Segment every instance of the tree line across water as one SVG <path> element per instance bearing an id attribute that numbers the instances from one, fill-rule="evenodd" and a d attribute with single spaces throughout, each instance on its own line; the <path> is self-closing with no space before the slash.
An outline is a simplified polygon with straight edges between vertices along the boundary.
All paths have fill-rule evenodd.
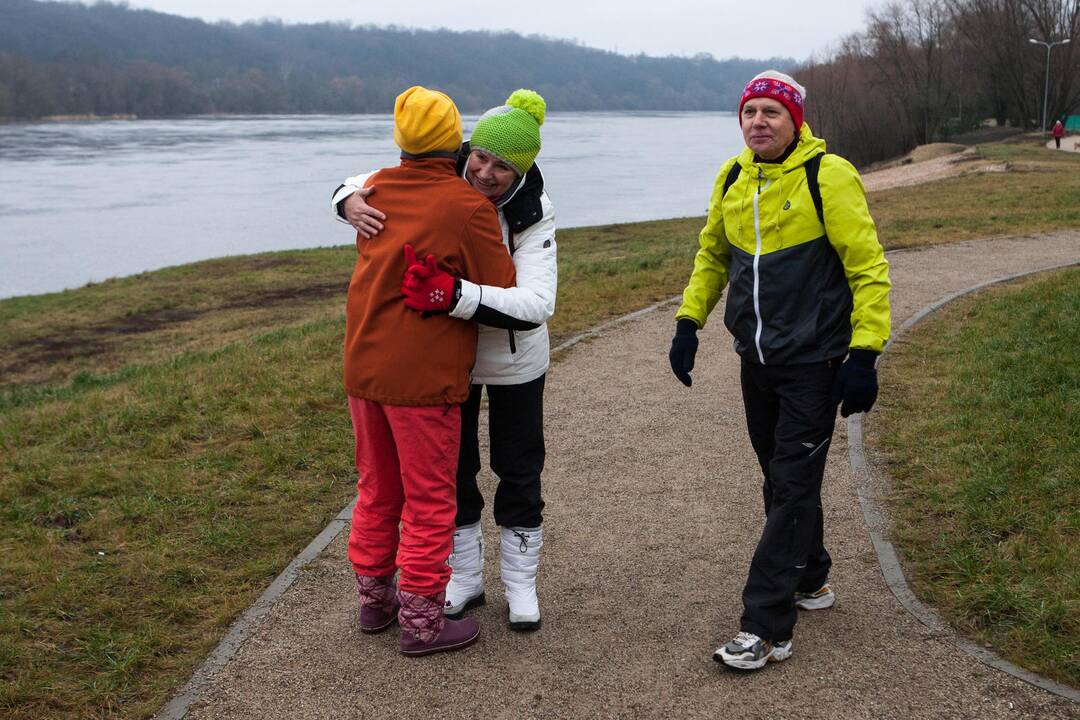
<path id="1" fill-rule="evenodd" d="M 571 42 L 510 33 L 429 31 L 329 23 L 293 26 L 271 21 L 241 24 L 206 22 L 103 2 L 94 5 L 26 0 L 0 0 L 0 119 L 30 119 L 59 115 L 156 117 L 211 113 L 388 113 L 402 88 L 419 83 L 446 90 L 466 113 L 497 105 L 515 87 L 534 87 L 558 110 L 734 110 L 745 80 L 766 67 L 789 69 L 809 88 L 807 116 L 814 130 L 829 141 L 830 148 L 861 165 L 904 154 L 916 145 L 948 139 L 992 120 L 1019 128 L 1041 127 L 1045 103 L 1048 122 L 1080 110 L 1080 0 L 903 0 L 869 10 L 866 29 L 843 39 L 831 52 L 797 67 L 789 57 L 760 60 L 631 56 L 583 47 Z M 1073 40 L 1051 50 L 1048 77 L 1046 47 L 1029 41 Z"/>
<path id="2" fill-rule="evenodd" d="M 274 21 L 240 24 L 206 22 L 107 3 L 88 5 L 30 0 L 0 0 L 0 118 L 28 119 L 59 115 L 131 115 L 146 117 L 209 113 L 389 113 L 396 95 L 411 84 L 425 84 L 448 92 L 464 112 L 477 112 L 500 103 L 516 87 L 531 87 L 545 96 L 553 110 L 733 110 L 746 78 L 769 66 L 792 66 L 793 59 L 758 60 L 632 56 L 582 47 L 571 42 L 508 33 L 429 31 L 329 23 L 290 26 Z"/>

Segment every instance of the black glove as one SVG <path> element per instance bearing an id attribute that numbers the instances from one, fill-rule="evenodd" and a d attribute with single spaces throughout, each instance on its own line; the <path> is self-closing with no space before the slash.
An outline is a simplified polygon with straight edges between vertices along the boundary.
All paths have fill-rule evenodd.
<path id="1" fill-rule="evenodd" d="M 687 387 L 692 386 L 692 379 L 689 373 L 694 367 L 694 361 L 698 345 L 696 334 L 698 327 L 692 320 L 684 318 L 678 320 L 669 355 L 669 359 L 672 370 L 676 377 Z"/>
<path id="2" fill-rule="evenodd" d="M 867 412 L 873 407 L 878 393 L 877 373 L 875 367 L 876 353 L 870 350 L 860 349 L 851 349 L 846 360 L 838 371 L 833 385 L 833 403 L 840 403 L 842 399 L 841 414 L 845 418 L 854 413 Z"/>

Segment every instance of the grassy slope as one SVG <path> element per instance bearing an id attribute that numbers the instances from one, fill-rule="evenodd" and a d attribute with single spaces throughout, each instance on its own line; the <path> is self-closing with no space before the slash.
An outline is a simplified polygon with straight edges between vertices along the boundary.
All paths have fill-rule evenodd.
<path id="1" fill-rule="evenodd" d="M 88 286 L 75 291 L 0 302 L 0 685 L 0 709 L 15 718 L 149 715 L 184 680 L 235 617 L 353 494 L 349 425 L 339 382 L 342 298 L 355 251 L 346 247 L 216 260 Z M 982 221 L 978 234 L 1020 233 L 1080 224 L 1080 218 L 1062 209 L 1080 207 L 1080 157 L 1013 147 L 991 147 L 986 153 L 1006 157 L 1019 169 L 1011 174 L 963 178 L 875 194 L 870 202 L 887 247 L 966 239 L 973 234 L 954 212 Z M 560 305 L 551 326 L 555 340 L 679 292 L 688 277 L 701 218 L 560 231 Z M 1009 214 L 997 214 L 1005 198 L 1016 206 Z"/>
<path id="2" fill-rule="evenodd" d="M 218 260 L 120 279 L 65 293 L 0 302 L 0 363 L 7 386 L 0 408 L 0 607 L 0 707 L 16 718 L 85 717 L 92 707 L 102 716 L 139 717 L 151 714 L 212 648 L 232 620 L 354 494 L 355 472 L 351 466 L 351 430 L 340 384 L 343 296 L 356 251 L 347 247 Z M 560 318 L 552 324 L 557 339 L 604 319 L 673 295 L 685 284 L 700 221 L 695 219 L 575 230 L 560 234 L 561 268 Z"/>
<path id="3" fill-rule="evenodd" d="M 980 156 L 1010 165 L 1007 173 L 983 173 L 941 180 L 926 184 L 883 191 L 871 195 L 871 209 L 886 248 L 896 248 L 1002 235 L 1020 235 L 1060 228 L 1080 226 L 1080 154 L 1037 149 L 1018 145 L 990 145 L 978 147 Z"/>
<path id="4" fill-rule="evenodd" d="M 1080 687 L 1080 456 L 1080 270 L 1073 269 L 991 290 L 958 302 L 916 327 L 888 356 L 882 367 L 883 397 L 871 437 L 886 448 L 895 485 L 893 534 L 904 551 L 915 588 L 959 628 L 1019 664 Z"/>

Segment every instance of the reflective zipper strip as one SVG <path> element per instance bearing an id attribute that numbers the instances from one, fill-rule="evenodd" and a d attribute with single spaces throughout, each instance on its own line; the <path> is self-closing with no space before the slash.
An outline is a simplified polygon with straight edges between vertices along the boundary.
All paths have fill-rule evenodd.
<path id="1" fill-rule="evenodd" d="M 764 366 L 765 362 L 760 342 L 763 327 L 763 323 L 760 309 L 759 290 L 760 281 L 759 272 L 759 262 L 762 250 L 762 240 L 759 213 L 759 198 L 763 189 L 760 184 L 760 170 L 758 191 L 754 196 L 753 204 L 756 247 L 753 265 L 754 279 L 753 297 L 756 320 L 755 344 L 760 363 Z M 768 187 L 771 181 L 766 179 L 764 190 Z"/>

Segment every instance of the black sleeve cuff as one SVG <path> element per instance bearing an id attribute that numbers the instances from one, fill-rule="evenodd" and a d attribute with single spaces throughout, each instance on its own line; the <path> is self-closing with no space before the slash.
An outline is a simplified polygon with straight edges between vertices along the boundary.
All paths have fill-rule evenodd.
<path id="1" fill-rule="evenodd" d="M 699 328 L 697 324 L 692 320 L 688 318 L 682 318 L 676 321 L 676 335 L 695 335 Z"/>
<path id="2" fill-rule="evenodd" d="M 346 220 L 344 208 L 344 203 L 349 196 L 346 196 L 335 205 L 336 213 L 342 220 Z M 334 191 L 332 194 L 332 198 L 346 185 L 340 184 Z"/>
<path id="3" fill-rule="evenodd" d="M 862 367 L 870 368 L 874 368 L 875 363 L 878 353 L 867 349 L 851 349 L 849 352 L 849 362 Z"/>
<path id="4" fill-rule="evenodd" d="M 460 278 L 455 278 L 454 282 L 451 302 L 448 308 L 448 311 L 452 312 L 456 307 L 462 296 L 462 283 Z"/>

